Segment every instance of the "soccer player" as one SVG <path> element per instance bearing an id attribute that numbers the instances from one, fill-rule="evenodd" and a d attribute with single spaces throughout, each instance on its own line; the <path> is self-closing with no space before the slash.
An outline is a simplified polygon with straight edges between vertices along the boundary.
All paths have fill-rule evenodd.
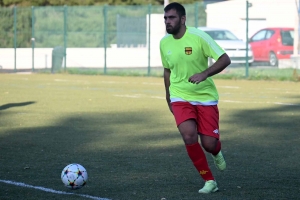
<path id="1" fill-rule="evenodd" d="M 160 40 L 160 48 L 161 58 L 164 69 L 164 79 L 166 95 L 166 100 L 170 110 L 173 114 L 179 131 L 185 144 L 188 155 L 199 173 L 205 182 L 204 187 L 197 192 L 202 193 L 210 193 L 218 191 L 217 183 L 210 169 L 203 149 L 211 154 L 217 168 L 222 171 L 226 169 L 226 163 L 221 152 L 221 147 L 219 127 L 218 94 L 216 87 L 211 77 L 225 69 L 231 63 L 230 59 L 223 49 L 206 33 L 196 28 L 185 26 L 186 18 L 185 8 L 180 3 L 170 3 L 164 9 L 164 17 L 167 35 Z M 217 61 L 212 66 L 208 67 L 208 56 Z M 202 147 L 200 146 L 199 137 L 201 142 Z"/>

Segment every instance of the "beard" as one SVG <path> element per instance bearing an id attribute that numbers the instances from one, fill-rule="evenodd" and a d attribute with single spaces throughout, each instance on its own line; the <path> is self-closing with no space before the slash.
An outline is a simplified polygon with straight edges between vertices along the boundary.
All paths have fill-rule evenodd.
<path id="1" fill-rule="evenodd" d="M 175 27 L 168 25 L 166 27 L 166 32 L 169 34 L 177 35 L 175 34 L 179 33 L 180 29 L 180 27 L 181 21 L 179 21 L 179 23 L 174 26 Z"/>

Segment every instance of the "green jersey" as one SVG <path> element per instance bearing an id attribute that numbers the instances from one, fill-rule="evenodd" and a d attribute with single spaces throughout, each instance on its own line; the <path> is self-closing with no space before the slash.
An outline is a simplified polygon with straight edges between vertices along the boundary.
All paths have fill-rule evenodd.
<path id="1" fill-rule="evenodd" d="M 170 34 L 166 35 L 160 42 L 160 50 L 162 63 L 164 68 L 170 69 L 171 73 L 170 78 L 170 89 L 169 87 L 171 102 L 180 101 L 185 101 L 194 102 L 195 104 L 210 105 L 217 105 L 219 97 L 217 90 L 211 77 L 209 77 L 204 81 L 197 84 L 193 84 L 187 80 L 194 74 L 202 72 L 208 68 L 208 56 L 216 60 L 226 52 L 206 33 L 196 28 L 188 27 L 182 38 L 176 39 Z"/>

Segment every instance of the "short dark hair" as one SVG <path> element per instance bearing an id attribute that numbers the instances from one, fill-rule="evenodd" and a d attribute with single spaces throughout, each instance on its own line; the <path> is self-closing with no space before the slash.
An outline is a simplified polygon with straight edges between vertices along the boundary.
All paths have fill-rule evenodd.
<path id="1" fill-rule="evenodd" d="M 168 4 L 164 9 L 165 12 L 167 12 L 172 9 L 176 10 L 177 14 L 178 12 L 179 17 L 185 16 L 186 14 L 186 12 L 184 6 L 179 3 L 175 2 Z"/>

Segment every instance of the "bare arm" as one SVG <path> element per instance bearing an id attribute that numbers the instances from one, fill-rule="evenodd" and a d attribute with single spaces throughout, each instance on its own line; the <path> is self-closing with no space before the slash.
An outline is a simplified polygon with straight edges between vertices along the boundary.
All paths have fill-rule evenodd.
<path id="1" fill-rule="evenodd" d="M 172 113 L 173 113 L 171 106 L 170 97 L 169 86 L 170 88 L 170 76 L 171 72 L 170 69 L 168 69 L 164 68 L 164 82 L 165 86 L 166 98 L 167 103 L 169 108 Z"/>
<path id="2" fill-rule="evenodd" d="M 231 61 L 229 57 L 225 52 L 223 55 L 219 57 L 219 58 L 214 64 L 204 71 L 200 73 L 198 73 L 194 75 L 189 78 L 189 82 L 196 84 L 198 84 L 203 81 L 207 79 L 207 78 L 219 73 L 224 70 L 227 66 L 231 64 Z"/>

